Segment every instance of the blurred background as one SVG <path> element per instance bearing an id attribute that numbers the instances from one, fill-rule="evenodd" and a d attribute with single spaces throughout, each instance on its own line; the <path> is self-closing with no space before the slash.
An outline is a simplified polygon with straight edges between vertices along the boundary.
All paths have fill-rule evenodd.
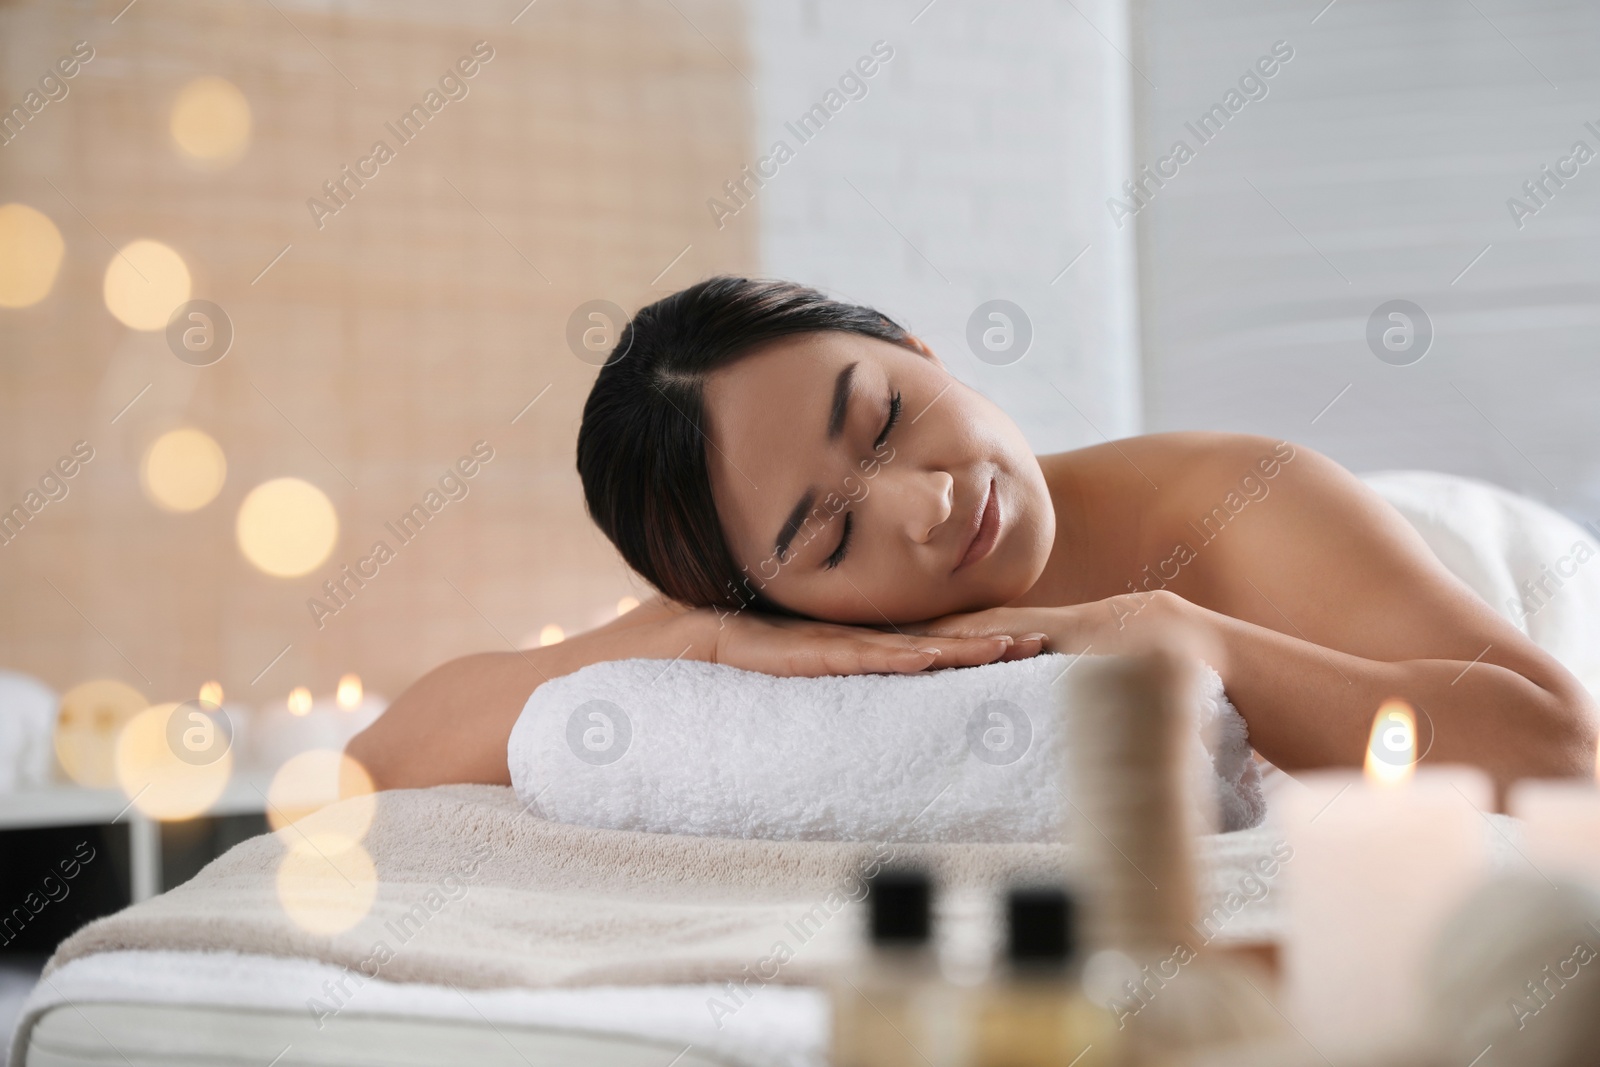
<path id="1" fill-rule="evenodd" d="M 11 856 L 72 849 L 42 833 L 105 834 L 107 900 L 156 892 L 261 822 L 283 762 L 305 748 L 335 747 L 427 668 L 467 652 L 539 645 L 606 621 L 648 592 L 586 518 L 572 453 L 583 398 L 625 314 L 714 272 L 785 276 L 882 309 L 928 340 L 956 375 L 1009 409 L 1041 453 L 1146 431 L 1199 428 L 1274 434 L 1321 449 L 1357 471 L 1422 467 L 1475 476 L 1542 499 L 1583 522 L 1600 515 L 1600 368 L 1594 357 L 1600 211 L 1600 7 L 1580 0 L 1205 0 L 893 0 L 502 0 L 452 3 L 278 0 L 10 0 L 0 7 L 0 662 L 0 819 Z M 175 796 L 150 794 L 173 705 L 199 699 L 226 712 L 226 749 Z M 95 908 L 87 893 L 32 925 L 39 951 Z M 27 894 L 30 869 L 10 868 L 0 908 Z M 143 714 L 147 745 L 117 740 Z"/>

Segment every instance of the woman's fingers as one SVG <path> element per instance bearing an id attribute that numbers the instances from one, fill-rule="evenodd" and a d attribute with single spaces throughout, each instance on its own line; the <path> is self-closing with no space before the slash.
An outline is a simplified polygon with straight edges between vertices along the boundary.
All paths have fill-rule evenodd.
<path id="1" fill-rule="evenodd" d="M 1020 658 L 1038 654 L 1039 641 L 1020 643 L 1007 634 L 990 637 L 902 637 L 897 635 L 892 642 L 873 642 L 895 651 L 898 658 L 897 670 L 910 671 L 980 665 L 1005 659 Z"/>
<path id="2" fill-rule="evenodd" d="M 1034 633 L 1017 637 L 1015 642 L 1002 658 L 1007 661 L 1017 659 L 1030 658 L 1043 652 L 1046 635 L 1039 633 Z"/>
<path id="3" fill-rule="evenodd" d="M 1042 634 L 1028 634 L 1025 640 L 1006 634 L 939 636 L 884 631 L 834 624 L 822 624 L 803 633 L 790 632 L 784 643 L 784 664 L 777 672 L 806 676 L 876 673 L 915 673 L 928 670 L 971 666 L 1038 655 L 1042 648 Z"/>

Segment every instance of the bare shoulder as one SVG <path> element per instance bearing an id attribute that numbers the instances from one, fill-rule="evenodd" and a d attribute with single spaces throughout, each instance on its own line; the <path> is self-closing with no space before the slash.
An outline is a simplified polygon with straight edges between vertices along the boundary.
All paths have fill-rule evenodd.
<path id="1" fill-rule="evenodd" d="M 1560 666 L 1444 567 L 1412 525 L 1378 493 L 1341 464 L 1305 445 L 1258 438 L 1222 443 L 1208 459 L 1220 481 L 1232 474 L 1234 486 L 1187 524 L 1195 568 L 1213 610 L 1379 662 L 1435 658 L 1496 663 L 1550 688 L 1566 684 Z M 1277 465 L 1259 463 L 1266 451 L 1271 453 Z"/>
<path id="2" fill-rule="evenodd" d="M 1123 489 L 1136 495 L 1146 492 L 1154 493 L 1141 506 L 1161 506 L 1179 496 L 1187 496 L 1186 490 L 1207 491 L 1216 488 L 1218 478 L 1237 481 L 1259 464 L 1268 469 L 1274 459 L 1301 453 L 1302 446 L 1260 435 L 1211 431 L 1173 431 L 1129 437 L 1042 458 L 1045 466 L 1070 469 L 1076 478 Z"/>
<path id="3" fill-rule="evenodd" d="M 1142 435 L 1107 443 L 1142 463 L 1147 461 L 1172 478 L 1185 481 L 1217 474 L 1230 475 L 1238 479 L 1259 461 L 1271 457 L 1283 458 L 1304 451 L 1303 447 L 1283 440 L 1262 435 L 1215 431 L 1172 431 Z"/>

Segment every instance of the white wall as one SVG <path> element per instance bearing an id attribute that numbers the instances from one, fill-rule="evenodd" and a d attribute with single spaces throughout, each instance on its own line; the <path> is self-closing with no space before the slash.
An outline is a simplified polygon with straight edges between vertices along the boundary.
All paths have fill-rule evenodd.
<path id="1" fill-rule="evenodd" d="M 1004 406 L 1020 424 L 1037 452 L 1055 451 L 1137 432 L 1139 418 L 1136 319 L 1131 231 L 1112 227 L 1102 205 L 1105 185 L 1125 169 L 1131 116 L 1127 79 L 1127 17 L 1123 0 L 1077 0 L 1076 5 L 1034 0 L 990 6 L 959 0 L 851 3 L 844 0 L 758 0 L 750 5 L 758 146 L 785 140 L 796 153 L 759 191 L 763 270 L 876 306 L 928 340 L 956 375 Z M 1022 307 L 1035 328 L 1031 349 L 1010 366 L 981 362 L 967 347 L 967 322 L 979 303 L 1005 298 Z M 846 104 L 804 145 L 785 126 L 813 106 L 878 39 L 893 47 L 894 55 L 868 83 L 867 96 Z"/>
<path id="2" fill-rule="evenodd" d="M 1600 152 L 1600 91 L 1600 5 L 1584 0 L 1341 0 L 1324 10 L 1327 0 L 1139 0 L 1139 62 L 1159 89 L 1139 82 L 1137 162 L 1162 157 L 1184 129 L 1278 39 L 1290 41 L 1296 56 L 1271 82 L 1268 98 L 1248 104 L 1138 213 L 1148 429 L 1219 428 L 1284 435 L 1324 450 L 1354 469 L 1425 467 L 1481 476 L 1592 519 L 1600 505 L 1600 299 L 1600 158 L 1589 163 L 1518 230 L 1505 202 L 1580 139 Z M 1366 321 L 1381 302 L 1408 298 L 1427 311 L 1437 331 L 1432 350 L 1411 366 L 1391 366 L 1374 357 L 1365 340 Z"/>

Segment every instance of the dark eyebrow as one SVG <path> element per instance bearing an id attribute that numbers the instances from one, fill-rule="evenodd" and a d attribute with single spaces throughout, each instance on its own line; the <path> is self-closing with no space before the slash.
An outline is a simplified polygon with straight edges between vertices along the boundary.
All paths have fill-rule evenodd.
<path id="1" fill-rule="evenodd" d="M 828 440 L 837 439 L 843 431 L 847 415 L 853 377 L 858 363 L 852 362 L 843 368 L 836 377 L 827 429 Z M 776 539 L 774 547 L 777 558 L 781 561 L 785 558 L 795 536 L 813 505 L 816 494 L 814 487 L 808 489 L 786 519 Z"/>
<path id="2" fill-rule="evenodd" d="M 851 384 L 857 364 L 853 362 L 842 369 L 836 377 L 827 434 L 830 440 L 836 439 L 842 432 L 846 417 L 849 398 L 851 394 Z"/>

